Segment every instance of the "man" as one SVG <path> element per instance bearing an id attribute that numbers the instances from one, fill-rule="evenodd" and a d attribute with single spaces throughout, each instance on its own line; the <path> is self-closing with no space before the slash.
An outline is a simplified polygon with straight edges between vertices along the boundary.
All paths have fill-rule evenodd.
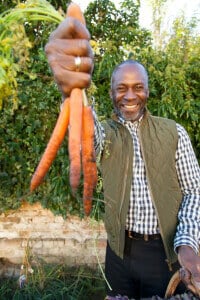
<path id="1" fill-rule="evenodd" d="M 107 291 L 108 297 L 126 296 L 130 298 L 138 299 L 150 297 L 156 295 L 163 297 L 171 275 L 182 265 L 182 278 L 189 289 L 192 281 L 199 287 L 200 283 L 200 257 L 198 256 L 200 236 L 200 214 L 199 210 L 200 200 L 200 170 L 188 136 L 183 127 L 171 120 L 151 116 L 146 107 L 149 94 L 147 73 L 143 65 L 135 61 L 130 60 L 122 63 L 115 68 L 111 80 L 111 90 L 110 95 L 113 102 L 115 114 L 112 119 L 100 124 L 95 114 L 95 143 L 96 151 L 99 156 L 105 199 L 105 225 L 108 236 L 108 242 L 106 252 L 105 274 L 108 282 Z M 85 26 L 70 16 L 54 31 L 46 48 L 46 53 L 56 81 L 62 93 L 63 98 L 69 95 L 73 87 L 84 88 L 89 87 L 93 66 L 93 55 L 89 43 L 90 36 Z"/>

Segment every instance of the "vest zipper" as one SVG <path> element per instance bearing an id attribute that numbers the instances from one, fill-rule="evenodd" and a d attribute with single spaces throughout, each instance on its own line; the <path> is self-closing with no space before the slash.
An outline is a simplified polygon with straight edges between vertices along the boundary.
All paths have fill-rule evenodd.
<path id="1" fill-rule="evenodd" d="M 118 226 L 120 228 L 119 224 L 120 224 L 119 220 L 121 216 L 122 206 L 124 201 L 124 197 L 126 188 L 126 184 L 125 184 L 127 180 L 128 173 L 129 157 L 126 158 L 125 172 L 124 181 L 125 183 L 123 184 L 123 188 L 122 192 L 121 201 L 119 213 Z M 118 254 L 120 251 L 120 240 L 119 238 L 118 249 Z"/>

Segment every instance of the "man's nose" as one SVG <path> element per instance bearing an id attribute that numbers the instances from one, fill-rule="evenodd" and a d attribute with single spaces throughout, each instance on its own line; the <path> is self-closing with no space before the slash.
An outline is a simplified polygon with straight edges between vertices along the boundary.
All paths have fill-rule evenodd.
<path id="1" fill-rule="evenodd" d="M 125 98 L 127 101 L 136 99 L 137 96 L 134 90 L 132 89 L 128 89 L 126 93 Z"/>

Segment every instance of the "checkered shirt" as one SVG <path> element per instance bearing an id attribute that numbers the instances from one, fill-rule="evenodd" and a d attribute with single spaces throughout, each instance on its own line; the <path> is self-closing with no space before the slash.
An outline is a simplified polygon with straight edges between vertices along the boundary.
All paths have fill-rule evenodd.
<path id="1" fill-rule="evenodd" d="M 176 124 L 178 133 L 178 145 L 175 158 L 177 171 L 179 182 L 183 196 L 181 207 L 178 214 L 179 222 L 174 242 L 175 249 L 181 245 L 190 245 L 198 254 L 200 239 L 200 169 L 188 135 L 184 128 L 180 124 Z M 134 172 L 130 194 L 129 210 L 128 211 L 126 223 L 126 228 L 139 233 L 148 234 L 154 234 L 159 233 L 158 221 L 149 190 L 143 158 L 142 159 L 140 144 L 138 136 L 138 127 L 139 129 L 141 119 L 135 122 L 125 121 L 119 117 L 119 122 L 123 124 L 129 131 L 132 137 L 134 150 L 133 167 Z M 105 138 L 105 132 L 94 111 L 95 127 L 95 147 L 97 155 L 100 155 L 101 151 L 103 150 Z"/>

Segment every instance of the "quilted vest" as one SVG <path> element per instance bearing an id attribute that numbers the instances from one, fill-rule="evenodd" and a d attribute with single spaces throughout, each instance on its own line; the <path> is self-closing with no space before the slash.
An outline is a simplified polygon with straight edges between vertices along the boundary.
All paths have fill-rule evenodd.
<path id="1" fill-rule="evenodd" d="M 143 118 L 139 127 L 139 137 L 143 159 L 145 164 L 147 178 L 152 199 L 156 212 L 167 259 L 169 264 L 178 260 L 173 247 L 173 242 L 177 224 L 177 216 L 180 205 L 182 199 L 182 195 L 178 181 L 175 165 L 175 153 L 177 148 L 178 138 L 176 123 L 172 120 L 152 116 L 147 112 Z M 125 227 L 130 198 L 130 194 L 133 172 L 133 141 L 128 129 L 114 119 L 110 119 L 102 123 L 106 133 L 105 146 L 100 161 L 100 168 L 103 180 L 103 184 L 105 205 L 105 214 L 104 218 L 105 226 L 109 243 L 114 252 L 122 258 L 123 256 L 125 240 Z"/>

